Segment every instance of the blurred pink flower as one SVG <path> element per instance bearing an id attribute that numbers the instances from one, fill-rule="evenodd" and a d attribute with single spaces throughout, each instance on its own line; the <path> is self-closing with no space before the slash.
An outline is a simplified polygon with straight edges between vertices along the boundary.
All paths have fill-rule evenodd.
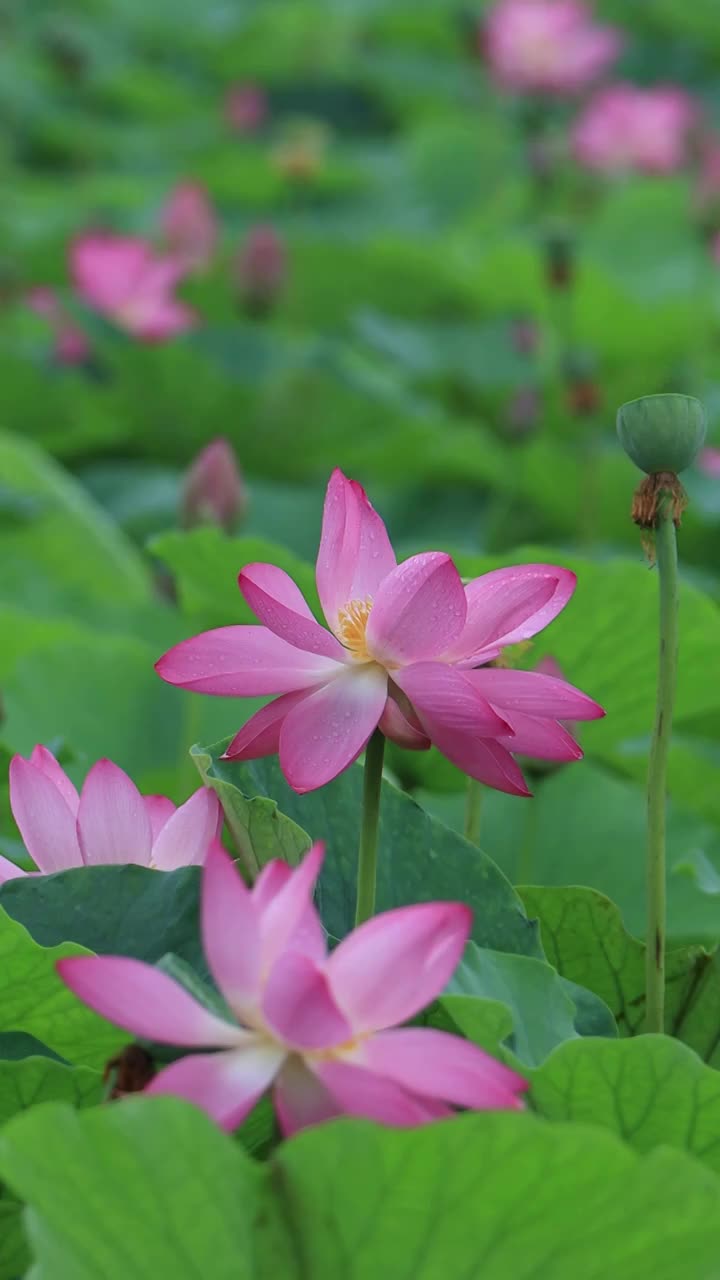
<path id="1" fill-rule="evenodd" d="M 183 526 L 190 528 L 203 523 L 212 523 L 230 532 L 246 509 L 247 500 L 244 482 L 232 447 L 225 438 L 217 438 L 205 447 L 196 457 L 187 471 L 184 482 L 181 503 L 181 513 Z"/>
<path id="2" fill-rule="evenodd" d="M 202 863 L 211 848 L 217 845 L 223 815 L 216 794 L 203 787 L 178 808 L 166 797 L 156 795 L 142 796 L 125 772 L 106 758 L 99 761 L 89 770 L 80 795 L 54 756 L 42 745 L 35 746 L 29 760 L 17 754 L 11 761 L 9 773 L 11 809 L 26 848 L 41 873 L 48 874 L 84 865 L 135 863 L 167 871 L 192 863 Z M 0 882 L 27 874 L 9 860 L 0 857 Z"/>
<path id="3" fill-rule="evenodd" d="M 698 464 L 701 470 L 709 476 L 720 479 L 720 448 L 710 447 L 706 447 L 700 453 L 698 457 Z M 718 255 L 720 258 L 720 244 Z"/>
<path id="4" fill-rule="evenodd" d="M 200 183 L 186 182 L 179 185 L 174 189 L 164 206 L 160 214 L 162 235 L 165 248 L 172 257 L 191 271 L 201 271 L 207 268 L 212 261 L 218 238 L 218 226 L 216 217 L 205 188 Z"/>
<path id="5" fill-rule="evenodd" d="M 588 169 L 612 173 L 634 170 L 650 174 L 668 174 L 678 169 L 685 163 L 687 138 L 690 129 L 697 119 L 697 110 L 689 96 L 682 90 L 671 86 L 646 89 L 620 83 L 599 90 L 590 100 L 575 123 L 572 135 L 573 148 L 578 161 Z"/>
<path id="6" fill-rule="evenodd" d="M 271 306 L 284 286 L 287 275 L 287 256 L 284 242 L 270 224 L 258 224 L 250 229 L 235 259 L 235 273 L 242 297 L 249 308 L 262 311 Z"/>
<path id="7" fill-rule="evenodd" d="M 267 118 L 268 110 L 267 98 L 262 88 L 250 83 L 231 86 L 226 95 L 224 105 L 225 121 L 235 130 L 242 133 L 252 133 L 261 127 Z"/>
<path id="8" fill-rule="evenodd" d="M 195 322 L 194 311 L 174 297 L 173 290 L 186 272 L 186 265 L 177 259 L 157 255 L 151 245 L 141 238 L 119 236 L 103 232 L 90 232 L 77 239 L 71 249 L 71 270 L 75 290 L 86 302 L 132 336 L 147 342 L 163 341 L 190 328 Z"/>
<path id="9" fill-rule="evenodd" d="M 584 89 L 601 75 L 616 58 L 622 44 L 619 32 L 612 28 L 594 25 L 589 10 L 577 0 L 500 0 L 489 13 L 482 35 L 484 51 L 495 79 L 506 89 L 528 93 L 573 94 Z"/>
<path id="10" fill-rule="evenodd" d="M 179 1059 L 157 1074 L 144 1092 L 176 1095 L 198 1105 L 228 1132 L 237 1127 L 270 1086 L 280 1127 L 285 1135 L 345 1113 L 396 1126 L 417 1126 L 450 1115 L 452 1105 L 475 1109 L 518 1109 L 523 1105 L 517 1095 L 528 1086 L 522 1078 L 469 1042 L 436 1029 L 395 1027 L 414 1016 L 442 992 L 459 961 L 470 930 L 471 912 L 462 904 L 437 902 L 405 907 L 375 917 L 346 937 L 328 957 L 323 929 L 312 902 L 313 887 L 322 862 L 323 847 L 315 844 L 295 871 L 279 859 L 268 863 L 250 891 L 223 850 L 210 853 L 203 872 L 201 922 L 206 961 L 229 1010 L 228 1019 L 215 1015 L 163 971 L 123 956 L 78 956 L 58 962 L 60 978 L 89 1006 L 138 1037 L 192 1048 L 213 1047 L 221 1052 L 193 1054 Z"/>
<path id="11" fill-rule="evenodd" d="M 53 289 L 42 286 L 30 289 L 26 295 L 26 302 L 29 308 L 48 322 L 54 337 L 53 353 L 56 360 L 62 364 L 73 365 L 86 363 L 91 355 L 91 345 L 87 336 L 68 315 L 59 297 Z"/>
<path id="12" fill-rule="evenodd" d="M 228 746 L 227 759 L 251 759 L 277 753 L 286 779 L 297 792 L 312 791 L 333 779 L 357 759 L 376 728 L 403 746 L 424 750 L 432 743 L 464 772 L 503 792 L 529 794 L 511 751 L 556 760 L 578 759 L 583 753 L 557 722 L 561 718 L 594 719 L 605 714 L 595 702 L 563 681 L 526 671 L 475 670 L 499 656 L 503 648 L 538 633 L 563 609 L 577 582 L 571 571 L 544 563 L 493 570 L 464 587 L 450 556 L 437 552 L 421 553 L 398 565 L 384 525 L 360 485 L 334 470 L 327 489 L 316 573 L 318 593 L 330 632 L 316 621 L 298 588 L 285 572 L 272 564 L 247 564 L 239 575 L 240 592 L 264 626 L 228 626 L 209 631 L 176 645 L 155 666 L 166 682 L 207 695 L 250 697 L 282 695 L 251 717 Z"/>

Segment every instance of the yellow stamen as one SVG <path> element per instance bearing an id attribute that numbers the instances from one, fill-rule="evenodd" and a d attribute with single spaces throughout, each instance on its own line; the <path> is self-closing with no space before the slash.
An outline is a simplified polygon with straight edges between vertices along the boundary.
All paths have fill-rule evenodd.
<path id="1" fill-rule="evenodd" d="M 373 602 L 371 596 L 363 600 L 355 599 L 348 602 L 339 612 L 339 637 L 342 643 L 357 661 L 372 661 L 371 656 L 368 651 L 366 641 L 366 631 L 367 623 Z"/>

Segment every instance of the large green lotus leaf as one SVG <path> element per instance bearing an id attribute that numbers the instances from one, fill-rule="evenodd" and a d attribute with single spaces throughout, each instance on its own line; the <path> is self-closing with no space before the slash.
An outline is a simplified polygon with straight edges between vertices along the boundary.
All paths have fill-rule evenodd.
<path id="1" fill-rule="evenodd" d="M 540 1064 L 559 1043 L 580 1036 L 615 1036 L 616 1030 L 611 1012 L 601 999 L 588 990 L 576 987 L 558 975 L 551 965 L 534 957 L 499 953 L 480 948 L 471 942 L 467 945 L 462 961 L 438 1003 L 465 1035 L 486 1045 L 490 1026 L 495 1025 L 495 1008 L 499 1003 L 509 1011 L 513 1031 L 506 1044 L 519 1064 L 532 1066 Z M 489 1026 L 485 1022 L 485 1007 L 489 1004 Z"/>
<path id="2" fill-rule="evenodd" d="M 0 473 L 5 487 L 20 497 L 34 501 L 37 508 L 33 517 L 3 531 L 3 552 L 0 570 L 0 593 L 23 593 L 27 576 L 43 577 L 52 593 L 60 582 L 69 595 L 86 593 L 98 600 L 136 602 L 147 600 L 150 592 L 149 577 L 138 553 L 82 488 L 50 458 L 28 440 L 7 434 L 0 434 Z"/>
<path id="3" fill-rule="evenodd" d="M 0 1060 L 0 1126 L 15 1115 L 48 1101 L 65 1101 L 76 1107 L 90 1106 L 100 1101 L 103 1093 L 103 1083 L 99 1073 L 83 1067 L 70 1067 L 43 1057 L 28 1057 L 20 1061 Z M 22 1204 L 0 1183 L 0 1280 L 13 1280 L 28 1267 L 30 1260 L 22 1227 Z M 3 1041 L 0 1052 L 5 1052 L 5 1037 L 0 1037 Z"/>
<path id="4" fill-rule="evenodd" d="M 440 1280 L 447 1275 L 499 1280 L 604 1280 L 609 1275 L 633 1276 L 633 1280 L 711 1279 L 720 1238 L 720 1181 L 684 1153 L 667 1150 L 640 1157 L 614 1136 L 585 1125 L 550 1125 L 530 1115 L 485 1112 L 412 1131 L 385 1130 L 357 1122 L 328 1125 L 307 1132 L 279 1149 L 272 1161 L 284 1211 L 296 1239 L 301 1274 L 322 1277 L 342 1274 L 356 1280 L 368 1280 L 380 1274 L 393 1280 L 412 1274 L 415 1280 Z"/>
<path id="5" fill-rule="evenodd" d="M 101 954 L 125 954 L 153 964 L 168 953 L 173 953 L 200 971 L 205 971 L 199 934 L 198 907 L 200 872 L 196 866 L 165 872 L 129 864 L 120 866 L 98 866 L 77 868 L 47 876 L 11 879 L 0 887 L 0 903 L 6 913 L 25 927 L 36 941 L 44 947 L 54 947 L 68 940 Z"/>
<path id="6" fill-rule="evenodd" d="M 259 1169 L 197 1109 L 174 1099 L 132 1100 L 81 1115 L 61 1105 L 41 1107 L 10 1123 L 0 1136 L 0 1171 L 16 1194 L 29 1204 L 25 1224 L 38 1280 L 123 1280 L 130 1274 L 138 1280 L 156 1280 L 163 1276 L 186 1280 L 203 1274 L 221 1280 L 253 1280 L 257 1275 L 252 1223 L 258 1210 Z M 294 1276 L 282 1266 L 275 1274 Z M 278 1231 L 275 1248 L 285 1245 Z M 264 1276 L 272 1274 L 269 1256 Z"/>
<path id="7" fill-rule="evenodd" d="M 534 931 L 525 918 L 512 887 L 489 857 L 476 847 L 429 816 L 405 794 L 384 779 L 382 787 L 379 839 L 378 886 L 378 911 L 427 900 L 451 899 L 468 902 L 474 911 L 473 937 L 479 944 L 501 951 L 539 955 Z M 353 766 L 324 788 L 299 796 L 287 784 L 274 757 L 244 763 L 222 760 L 227 741 L 194 748 L 194 755 L 205 777 L 235 787 L 246 800 L 260 796 L 276 801 L 280 811 L 314 839 L 325 840 L 327 855 L 317 895 L 323 921 L 331 936 L 342 937 L 351 929 L 353 920 L 362 784 L 362 768 Z M 256 836 L 255 854 L 262 863 L 283 851 L 274 844 L 271 809 Z M 233 804 L 237 816 L 241 812 L 242 801 Z"/>
<path id="8" fill-rule="evenodd" d="M 690 1048 L 666 1036 L 644 1035 L 632 1040 L 612 1042 L 605 1040 L 579 1040 L 559 1046 L 532 1075 L 530 1103 L 537 1112 L 548 1119 L 596 1124 L 611 1130 L 642 1153 L 666 1144 L 689 1152 L 718 1173 L 720 1169 L 720 1075 L 717 1070 L 705 1065 Z"/>
<path id="9" fill-rule="evenodd" d="M 634 1036 L 643 1030 L 645 998 L 645 945 L 626 931 L 619 909 L 607 898 L 593 890 L 579 887 L 528 887 L 520 890 L 529 913 L 540 921 L 542 938 L 548 958 L 561 975 L 596 993 L 611 1008 L 621 1036 Z M 669 950 L 666 959 L 666 1031 L 689 1045 L 705 1061 L 716 1067 L 720 1066 L 720 1048 L 717 1031 L 720 1021 L 720 965 L 717 952 L 710 953 L 697 946 Z"/>
<path id="10" fill-rule="evenodd" d="M 25 928 L 0 910 L 0 1031 L 26 1032 L 69 1061 L 91 1067 L 101 1067 L 122 1042 L 122 1034 L 80 1002 L 61 981 L 55 970 L 56 962 L 63 957 L 89 953 L 85 948 L 69 943 L 51 947 L 40 946 Z"/>
<path id="11" fill-rule="evenodd" d="M 530 1115 L 514 1113 L 469 1114 L 416 1130 L 388 1130 L 361 1121 L 340 1121 L 307 1131 L 279 1148 L 264 1171 L 196 1110 L 174 1099 L 139 1099 L 81 1115 L 57 1105 L 39 1108 L 11 1122 L 0 1137 L 0 1172 L 27 1205 L 26 1226 L 38 1280 L 124 1280 L 129 1271 L 140 1280 L 171 1274 L 185 1280 L 210 1270 L 217 1280 L 346 1276 L 353 1280 L 402 1280 L 411 1264 L 416 1280 L 440 1280 L 449 1274 L 501 1280 L 573 1280 L 579 1274 L 595 1280 L 614 1274 L 645 1280 L 683 1275 L 683 1280 L 711 1280 L 720 1242 L 720 1181 L 685 1153 L 665 1149 L 640 1156 L 612 1135 L 589 1125 L 551 1125 Z"/>

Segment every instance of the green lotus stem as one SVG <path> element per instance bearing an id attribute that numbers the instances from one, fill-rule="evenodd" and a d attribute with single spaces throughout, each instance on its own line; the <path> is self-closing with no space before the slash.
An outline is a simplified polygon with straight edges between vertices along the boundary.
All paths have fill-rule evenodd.
<path id="1" fill-rule="evenodd" d="M 380 731 L 376 730 L 369 741 L 365 756 L 362 818 L 358 862 L 356 908 L 355 923 L 359 925 L 371 917 L 375 910 L 377 869 L 377 850 L 381 788 L 385 739 Z"/>
<path id="2" fill-rule="evenodd" d="M 656 554 L 659 579 L 659 659 L 656 714 L 649 759 L 647 795 L 647 928 L 646 951 L 646 1032 L 664 1032 L 666 912 L 666 808 L 667 766 L 676 683 L 678 646 L 678 569 L 676 532 L 669 497 L 663 496 L 660 500 L 656 533 Z"/>
<path id="3" fill-rule="evenodd" d="M 464 832 L 465 838 L 477 845 L 479 844 L 482 800 L 482 784 L 474 778 L 468 778 L 466 797 Z"/>

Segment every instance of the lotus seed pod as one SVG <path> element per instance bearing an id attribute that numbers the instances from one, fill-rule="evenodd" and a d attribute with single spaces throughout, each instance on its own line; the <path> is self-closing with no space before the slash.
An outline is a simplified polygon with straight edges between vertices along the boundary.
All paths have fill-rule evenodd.
<path id="1" fill-rule="evenodd" d="M 696 398 L 679 394 L 654 394 L 628 402 L 621 406 L 617 415 L 617 433 L 623 448 L 638 468 L 650 475 L 662 472 L 678 474 L 691 465 L 704 443 L 706 431 L 706 413 L 703 404 Z"/>

